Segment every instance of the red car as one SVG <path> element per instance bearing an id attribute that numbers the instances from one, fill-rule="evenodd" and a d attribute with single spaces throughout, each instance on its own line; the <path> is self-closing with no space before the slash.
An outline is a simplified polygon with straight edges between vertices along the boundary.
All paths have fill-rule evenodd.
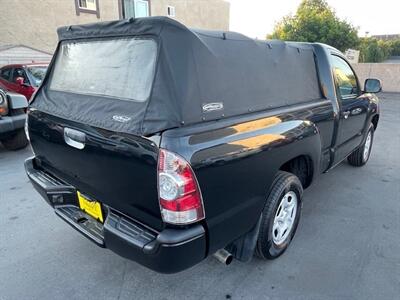
<path id="1" fill-rule="evenodd" d="M 40 85 L 46 73 L 48 66 L 47 64 L 37 63 L 33 63 L 31 64 L 19 64 L 7 65 L 0 68 L 0 86 L 6 90 L 22 94 L 29 100 L 34 92 L 35 92 Z"/>

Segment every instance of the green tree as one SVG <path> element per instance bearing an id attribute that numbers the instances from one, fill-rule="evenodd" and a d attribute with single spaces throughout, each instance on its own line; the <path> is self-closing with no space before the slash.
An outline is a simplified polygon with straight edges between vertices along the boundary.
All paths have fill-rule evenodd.
<path id="1" fill-rule="evenodd" d="M 391 50 L 390 51 L 390 55 L 393 56 L 400 56 L 400 39 L 396 39 L 394 40 L 393 40 L 389 42 Z"/>
<path id="2" fill-rule="evenodd" d="M 272 34 L 267 36 L 267 38 L 285 40 L 305 42 L 318 42 L 330 45 L 342 51 L 356 47 L 359 41 L 356 28 L 346 21 L 338 19 L 333 9 L 329 6 L 325 0 L 303 0 L 297 10 L 295 16 L 287 16 L 277 23 Z"/>
<path id="3" fill-rule="evenodd" d="M 359 51 L 360 49 L 360 61 L 366 63 L 370 62 L 375 63 L 381 62 L 388 58 L 393 52 L 394 43 L 390 41 L 378 40 L 374 38 L 362 38 L 360 41 Z"/>

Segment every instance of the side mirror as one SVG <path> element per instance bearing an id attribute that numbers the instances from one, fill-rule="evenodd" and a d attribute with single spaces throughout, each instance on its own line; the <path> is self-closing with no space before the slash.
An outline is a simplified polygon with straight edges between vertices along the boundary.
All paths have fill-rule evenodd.
<path id="1" fill-rule="evenodd" d="M 382 91 L 382 85 L 380 80 L 378 79 L 377 79 L 370 78 L 365 80 L 364 91 L 364 92 L 369 93 L 377 93 Z"/>
<path id="2" fill-rule="evenodd" d="M 24 85 L 24 78 L 22 77 L 18 77 L 15 79 L 15 83 L 20 85 Z"/>
<path id="3" fill-rule="evenodd" d="M 12 109 L 17 109 L 24 108 L 24 109 L 28 107 L 28 102 L 25 96 L 24 95 L 11 92 L 8 92 L 8 94 L 9 104 Z"/>

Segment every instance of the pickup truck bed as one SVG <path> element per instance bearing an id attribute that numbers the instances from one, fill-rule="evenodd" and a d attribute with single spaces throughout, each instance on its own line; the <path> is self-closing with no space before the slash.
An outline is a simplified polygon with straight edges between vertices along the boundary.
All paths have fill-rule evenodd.
<path id="1" fill-rule="evenodd" d="M 59 28 L 60 44 L 42 86 L 31 103 L 28 116 L 29 132 L 35 156 L 25 162 L 27 173 L 33 184 L 61 218 L 96 243 L 159 272 L 170 273 L 186 269 L 212 254 L 228 264 L 232 257 L 246 262 L 256 253 L 264 259 L 274 259 L 285 251 L 293 237 L 300 217 L 303 191 L 322 173 L 327 171 L 348 157 L 351 165 L 362 166 L 368 161 L 374 133 L 379 121 L 379 100 L 372 92 L 380 92 L 380 81 L 373 79 L 367 81 L 363 92 L 354 71 L 340 52 L 326 45 L 316 44 L 254 41 L 236 33 L 199 31 L 191 30 L 170 19 L 156 17 Z M 118 70 L 116 78 L 131 78 L 121 86 L 107 85 L 107 89 L 98 85 L 103 70 Z M 79 75 L 73 67 L 79 60 L 92 75 L 84 85 L 80 85 Z M 80 60 L 81 54 L 93 46 L 93 55 L 85 63 Z M 132 68 L 140 71 L 141 77 L 129 73 Z M 131 66 L 119 65 L 120 61 L 129 62 Z M 110 82 L 114 73 L 107 73 Z"/>

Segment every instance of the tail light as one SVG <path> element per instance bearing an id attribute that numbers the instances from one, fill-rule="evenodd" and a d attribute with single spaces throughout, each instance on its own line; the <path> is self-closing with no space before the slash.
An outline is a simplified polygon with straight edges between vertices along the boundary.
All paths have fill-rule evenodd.
<path id="1" fill-rule="evenodd" d="M 160 149 L 158 165 L 158 185 L 159 199 L 162 217 L 164 222 L 172 224 L 190 224 L 202 220 L 205 216 L 203 202 L 197 180 L 193 171 L 189 163 L 181 157 L 176 154 L 164 149 Z"/>

